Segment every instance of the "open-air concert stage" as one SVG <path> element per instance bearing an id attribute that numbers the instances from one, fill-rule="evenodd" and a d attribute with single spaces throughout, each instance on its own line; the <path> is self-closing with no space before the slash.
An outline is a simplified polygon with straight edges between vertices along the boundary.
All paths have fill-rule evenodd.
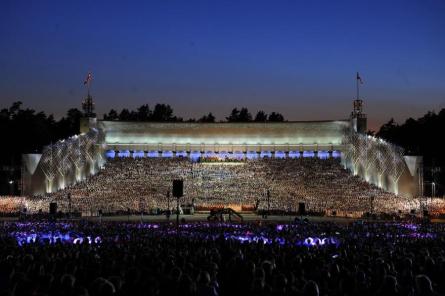
<path id="1" fill-rule="evenodd" d="M 80 119 L 80 134 L 57 142 L 44 148 L 41 154 L 23 154 L 22 185 L 22 196 L 3 201 L 9 212 L 62 214 L 75 213 L 79 216 L 114 216 L 129 213 L 161 213 L 175 209 L 173 196 L 179 198 L 180 207 L 205 212 L 215 208 L 231 208 L 237 212 L 308 213 L 315 216 L 364 218 L 373 217 L 384 220 L 412 215 L 420 216 L 441 217 L 445 215 L 444 201 L 423 198 L 422 156 L 406 155 L 401 147 L 367 134 L 367 119 L 362 109 L 362 101 L 358 95 L 349 119 L 314 121 L 194 123 L 188 122 L 135 122 L 103 120 L 90 116 Z M 181 182 L 181 193 L 177 196 L 171 191 L 174 180 Z M 293 220 L 293 218 L 277 216 L 279 220 Z M 245 219 L 257 220 L 253 214 Z M 184 219 L 202 219 L 188 216 Z"/>
<path id="2" fill-rule="evenodd" d="M 22 178 L 23 198 L 14 202 L 28 213 L 48 212 L 50 204 L 54 206 L 54 212 L 77 212 L 84 216 L 94 216 L 101 212 L 104 216 L 117 215 L 123 211 L 132 213 L 170 210 L 174 203 L 170 198 L 172 180 L 182 180 L 184 185 L 180 205 L 203 211 L 222 206 L 232 208 L 236 211 L 267 210 L 296 212 L 300 204 L 306 207 L 306 211 L 328 216 L 363 217 L 370 213 L 400 215 L 427 211 L 426 202 L 417 198 L 421 196 L 419 167 L 422 158 L 405 155 L 399 147 L 366 134 L 366 116 L 362 113 L 361 100 L 355 100 L 351 118 L 341 120 L 279 122 L 257 123 L 253 122 L 197 123 L 130 122 L 101 120 L 96 118 L 83 118 L 80 127 L 81 134 L 58 142 L 44 148 L 42 154 L 23 154 L 23 173 Z M 429 212 L 441 215 L 441 204 L 434 203 Z"/>

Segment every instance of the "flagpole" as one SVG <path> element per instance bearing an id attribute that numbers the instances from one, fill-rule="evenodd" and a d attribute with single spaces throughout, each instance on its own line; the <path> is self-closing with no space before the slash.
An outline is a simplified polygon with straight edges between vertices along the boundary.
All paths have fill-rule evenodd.
<path id="1" fill-rule="evenodd" d="M 84 86 L 86 83 L 87 89 L 87 96 L 83 102 L 82 107 L 87 117 L 91 117 L 93 114 L 94 104 L 91 97 L 90 92 L 90 90 L 92 78 L 91 72 L 89 72 L 87 76 L 85 81 L 84 82 Z"/>
<path id="2" fill-rule="evenodd" d="M 361 99 L 359 97 L 359 75 L 357 71 L 356 81 L 357 95 L 357 100 Z"/>
<path id="3" fill-rule="evenodd" d="M 87 82 L 87 97 L 90 97 L 90 78 Z"/>

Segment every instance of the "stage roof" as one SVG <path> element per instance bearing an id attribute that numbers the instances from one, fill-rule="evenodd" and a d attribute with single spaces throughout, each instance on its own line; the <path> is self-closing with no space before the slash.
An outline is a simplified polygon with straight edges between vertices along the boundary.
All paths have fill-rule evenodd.
<path id="1" fill-rule="evenodd" d="M 339 120 L 335 121 L 282 122 L 276 123 L 175 123 L 137 122 L 107 121 L 97 121 L 97 127 L 105 133 L 105 143 L 109 145 L 130 144 L 155 144 L 166 145 L 175 144 L 184 145 L 188 144 L 195 145 L 289 145 L 341 145 L 344 129 L 349 127 L 350 122 L 346 120 Z"/>

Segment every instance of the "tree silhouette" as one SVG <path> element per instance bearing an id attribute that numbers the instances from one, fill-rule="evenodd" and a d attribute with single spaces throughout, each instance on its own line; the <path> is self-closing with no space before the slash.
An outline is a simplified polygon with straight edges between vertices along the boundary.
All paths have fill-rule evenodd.
<path id="1" fill-rule="evenodd" d="M 233 108 L 235 109 L 232 109 L 231 114 L 225 119 L 229 122 L 237 122 L 239 118 L 239 114 L 240 112 L 237 108 Z"/>
<path id="2" fill-rule="evenodd" d="M 112 109 L 111 109 L 108 114 L 104 114 L 104 120 L 111 120 L 109 121 L 117 120 L 119 119 L 119 115 L 116 110 Z"/>
<path id="3" fill-rule="evenodd" d="M 124 121 L 133 121 L 131 120 L 135 117 L 132 116 L 132 111 L 131 113 L 128 109 L 124 108 L 124 110 L 123 108 L 119 115 L 119 120 Z"/>
<path id="4" fill-rule="evenodd" d="M 268 116 L 263 110 L 259 110 L 261 111 L 258 111 L 255 117 L 254 121 L 257 122 L 266 122 L 268 118 Z"/>
<path id="5" fill-rule="evenodd" d="M 243 107 L 239 110 L 236 108 L 234 108 L 229 116 L 230 117 L 226 117 L 227 121 L 230 122 L 247 122 L 252 121 L 252 117 L 247 108 Z"/>
<path id="6" fill-rule="evenodd" d="M 436 183 L 436 193 L 443 195 L 445 191 L 444 185 L 445 183 L 445 155 L 443 152 L 443 145 L 439 144 L 445 129 L 445 109 L 442 109 L 438 114 L 431 112 L 426 113 L 423 117 L 417 119 L 409 118 L 401 125 L 397 124 L 393 118 L 382 126 L 376 135 L 390 142 L 398 145 L 404 148 L 407 155 L 419 155 L 423 156 L 425 185 L 432 182 Z M 427 194 L 432 194 L 427 190 L 432 190 L 428 184 L 425 188 Z"/>
<path id="7" fill-rule="evenodd" d="M 159 122 L 163 122 L 174 121 L 175 117 L 173 115 L 173 110 L 170 105 L 166 104 L 156 104 L 153 111 L 152 115 L 150 118 L 151 121 Z"/>
<path id="8" fill-rule="evenodd" d="M 205 115 L 201 117 L 198 121 L 198 122 L 202 122 L 213 123 L 215 122 L 215 118 L 211 112 L 207 115 Z"/>
<path id="9" fill-rule="evenodd" d="M 284 120 L 284 118 L 282 114 L 276 112 L 272 112 L 269 116 L 268 121 L 273 122 L 283 122 Z"/>
<path id="10" fill-rule="evenodd" d="M 247 122 L 252 121 L 252 116 L 250 112 L 249 112 L 247 108 L 243 107 L 244 108 L 241 108 L 239 115 L 239 122 Z"/>
<path id="11" fill-rule="evenodd" d="M 147 104 L 140 106 L 137 110 L 137 120 L 140 121 L 149 121 L 152 115 L 148 104 Z"/>

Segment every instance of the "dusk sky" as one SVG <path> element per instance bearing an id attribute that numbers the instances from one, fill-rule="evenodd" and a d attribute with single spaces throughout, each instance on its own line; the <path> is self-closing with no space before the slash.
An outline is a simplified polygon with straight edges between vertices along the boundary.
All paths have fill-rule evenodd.
<path id="1" fill-rule="evenodd" d="M 233 107 L 247 106 L 254 115 L 259 109 L 281 112 L 288 120 L 346 119 L 352 108 L 352 101 L 355 96 L 355 75 L 359 70 L 364 82 L 361 90 L 371 129 L 375 129 L 392 117 L 401 122 L 410 116 L 418 117 L 430 110 L 445 108 L 445 0 L 393 1 L 331 1 L 165 1 L 34 1 L 0 0 L 0 108 L 8 107 L 13 101 L 22 100 L 25 105 L 61 117 L 68 108 L 79 107 L 86 91 L 82 81 L 90 70 L 93 74 L 92 92 L 100 119 L 108 109 L 135 108 L 143 104 L 168 103 L 174 108 L 175 114 L 185 118 L 198 117 L 210 111 L 222 120 Z"/>

